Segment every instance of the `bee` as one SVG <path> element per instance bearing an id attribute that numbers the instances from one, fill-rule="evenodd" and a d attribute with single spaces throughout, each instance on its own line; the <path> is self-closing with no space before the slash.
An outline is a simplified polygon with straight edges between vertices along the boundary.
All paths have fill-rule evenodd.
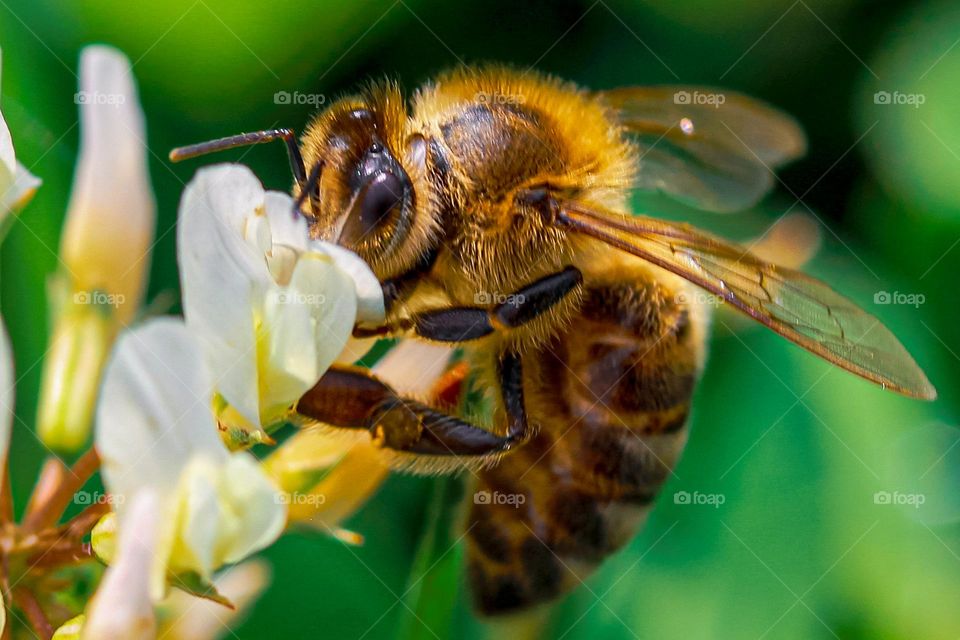
<path id="1" fill-rule="evenodd" d="M 419 88 L 408 103 L 397 84 L 384 80 L 331 104 L 308 124 L 300 142 L 289 128 L 245 134 L 173 150 L 172 160 L 269 140 L 285 140 L 294 175 L 293 195 L 313 234 L 359 253 L 381 280 L 388 313 L 383 327 L 355 327 L 356 336 L 394 336 L 462 347 L 481 387 L 492 392 L 492 424 L 482 426 L 448 409 L 402 396 L 362 368 L 334 365 L 295 406 L 303 418 L 334 429 L 367 430 L 395 467 L 433 474 L 468 469 L 476 476 L 476 494 L 466 517 L 467 573 L 479 613 L 497 615 L 529 608 L 562 596 L 637 533 L 684 446 L 694 390 L 704 366 L 711 305 L 703 302 L 705 291 L 828 362 L 902 395 L 931 400 L 937 393 L 907 351 L 880 322 L 818 280 L 758 258 L 743 248 L 692 227 L 630 212 L 631 189 L 661 192 L 708 211 L 736 211 L 753 205 L 773 186 L 773 170 L 805 152 L 805 136 L 792 118 L 747 96 L 695 87 L 638 87 L 592 92 L 551 77 L 494 67 L 454 69 Z"/>

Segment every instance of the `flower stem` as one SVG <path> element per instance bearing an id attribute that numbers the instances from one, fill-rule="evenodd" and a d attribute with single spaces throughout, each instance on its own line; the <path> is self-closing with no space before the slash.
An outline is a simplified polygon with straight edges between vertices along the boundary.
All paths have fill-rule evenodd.
<path id="1" fill-rule="evenodd" d="M 19 589 L 14 592 L 15 603 L 23 611 L 38 637 L 44 640 L 50 640 L 53 636 L 54 632 L 54 628 L 47 618 L 40 604 L 32 592 L 25 589 Z"/>
<path id="2" fill-rule="evenodd" d="M 2 487 L 0 487 L 0 527 L 9 523 L 13 522 L 13 507 L 12 492 L 9 480 L 9 475 L 4 467 L 4 472 L 2 478 L 0 478 L 0 483 L 2 483 Z"/>
<path id="3" fill-rule="evenodd" d="M 100 459 L 95 449 L 91 448 L 80 457 L 60 484 L 36 510 L 28 515 L 24 520 L 22 530 L 26 534 L 33 533 L 55 525 L 59 520 L 77 492 L 100 467 Z"/>
<path id="4" fill-rule="evenodd" d="M 26 518 L 36 511 L 49 500 L 51 496 L 64 481 L 65 477 L 69 474 L 69 470 L 59 458 L 50 455 L 45 461 L 29 499 L 25 513 Z"/>

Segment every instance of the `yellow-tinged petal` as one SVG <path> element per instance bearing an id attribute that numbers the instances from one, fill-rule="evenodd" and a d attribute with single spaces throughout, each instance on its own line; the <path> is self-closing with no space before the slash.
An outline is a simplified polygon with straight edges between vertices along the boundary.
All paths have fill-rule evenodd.
<path id="1" fill-rule="evenodd" d="M 81 636 L 82 640 L 151 639 L 156 638 L 156 622 L 151 596 L 150 577 L 160 541 L 161 517 L 161 499 L 155 491 L 147 489 L 133 497 L 119 534 L 116 557 L 105 573 L 88 609 Z"/>
<path id="2" fill-rule="evenodd" d="M 149 264 L 149 253 L 155 226 L 155 204 L 148 171 L 145 125 L 129 60 L 115 48 L 97 45 L 84 48 L 80 61 L 80 90 L 75 96 L 80 106 L 81 124 L 80 152 L 61 247 L 61 256 L 77 291 L 102 291 L 115 297 L 117 321 L 125 324 L 131 319 L 141 300 Z"/>
<path id="3" fill-rule="evenodd" d="M 52 640 L 80 640 L 82 631 L 86 618 L 85 614 L 80 614 L 68 620 L 57 629 L 52 637 Z"/>
<path id="4" fill-rule="evenodd" d="M 384 464 L 381 451 L 367 440 L 355 444 L 329 474 L 309 491 L 292 493 L 289 499 L 289 521 L 308 525 L 329 534 L 333 534 L 343 520 L 350 516 L 372 496 L 389 473 L 389 468 Z"/>
<path id="5" fill-rule="evenodd" d="M 366 433 L 360 433 L 358 438 L 346 438 L 334 437 L 320 429 L 307 429 L 296 433 L 273 451 L 262 463 L 265 472 L 271 477 L 281 490 L 289 494 L 306 491 L 315 486 L 318 480 L 346 454 L 360 438 L 370 438 Z"/>
<path id="6" fill-rule="evenodd" d="M 105 563 L 109 564 L 114 558 L 116 551 L 117 527 L 117 515 L 114 511 L 104 515 L 97 523 L 91 531 L 91 545 L 94 552 L 99 559 Z"/>

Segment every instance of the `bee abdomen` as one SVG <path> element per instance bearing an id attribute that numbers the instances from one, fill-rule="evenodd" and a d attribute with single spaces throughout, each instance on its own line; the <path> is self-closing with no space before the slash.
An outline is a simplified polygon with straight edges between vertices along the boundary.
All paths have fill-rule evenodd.
<path id="1" fill-rule="evenodd" d="M 669 477 L 685 443 L 690 401 L 702 358 L 702 325 L 660 282 L 633 277 L 629 285 L 586 285 L 584 308 L 569 329 L 546 345 L 523 356 L 528 413 L 539 432 L 524 446 L 504 458 L 499 466 L 483 471 L 469 518 L 468 545 L 469 573 L 476 605 L 481 613 L 492 615 L 522 609 L 557 597 L 582 582 L 604 558 L 624 546 L 640 529 L 660 488 Z"/>
<path id="2" fill-rule="evenodd" d="M 505 613 L 550 600 L 583 582 L 603 559 L 623 546 L 636 534 L 669 471 L 669 462 L 642 453 L 629 441 L 616 442 L 618 437 L 634 438 L 621 427 L 609 426 L 610 434 L 587 442 L 578 433 L 568 433 L 569 443 L 539 434 L 533 443 L 507 457 L 499 467 L 483 472 L 470 513 L 468 537 L 469 574 L 477 608 L 486 615 Z M 683 433 L 679 431 L 664 437 L 682 442 Z M 530 455 L 550 447 L 542 459 Z"/>

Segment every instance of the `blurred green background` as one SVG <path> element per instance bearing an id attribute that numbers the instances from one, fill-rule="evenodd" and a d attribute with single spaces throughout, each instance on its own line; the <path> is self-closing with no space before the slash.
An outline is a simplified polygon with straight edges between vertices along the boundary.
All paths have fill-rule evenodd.
<path id="1" fill-rule="evenodd" d="M 688 0 L 480 1 L 370 0 L 351 2 L 177 0 L 155 3 L 102 0 L 0 0 L 0 44 L 3 50 L 2 106 L 21 159 L 45 184 L 2 246 L 2 312 L 12 336 L 20 381 L 12 463 L 15 496 L 23 502 L 45 451 L 31 435 L 46 332 L 45 279 L 57 269 L 56 250 L 77 150 L 76 68 L 79 48 L 94 41 L 114 44 L 133 60 L 148 123 L 152 178 L 160 208 L 149 295 L 178 295 L 173 227 L 180 191 L 201 162 L 171 166 L 165 155 L 172 146 L 275 125 L 302 127 L 314 106 L 275 104 L 275 91 L 339 95 L 371 76 L 397 76 L 408 89 L 458 62 L 501 61 L 551 72 L 593 88 L 658 82 L 727 86 L 765 99 L 797 116 L 810 136 L 810 154 L 784 171 L 776 194 L 746 216 L 707 216 L 637 195 L 638 211 L 683 217 L 731 238 L 748 238 L 788 210 L 811 212 L 823 222 L 824 247 L 808 268 L 884 320 L 910 349 L 941 393 L 932 405 L 904 399 L 837 371 L 762 329 L 727 330 L 731 316 L 720 316 L 705 378 L 698 393 L 689 447 L 642 534 L 555 609 L 545 633 L 556 638 L 957 638 L 960 632 L 960 433 L 957 429 L 960 338 L 956 283 L 960 260 L 960 6 L 955 2 L 877 2 L 873 0 Z M 414 560 L 423 535 L 432 529 L 427 507 L 438 480 L 397 476 L 347 525 L 368 538 L 360 549 L 314 534 L 290 534 L 264 554 L 274 567 L 274 582 L 232 638 L 309 638 L 480 637 L 491 632 L 471 617 L 452 551 L 403 601 L 416 609 L 415 592 L 439 605 L 419 622 L 399 600 L 424 569 Z M 243 159 L 272 188 L 286 189 L 291 181 L 281 145 L 237 151 L 215 160 Z M 874 304 L 880 291 L 923 294 L 922 306 Z M 721 506 L 674 504 L 678 491 L 723 495 Z M 876 103 L 877 91 L 923 96 L 923 105 Z M 923 497 L 920 505 L 877 504 L 876 493 Z"/>

